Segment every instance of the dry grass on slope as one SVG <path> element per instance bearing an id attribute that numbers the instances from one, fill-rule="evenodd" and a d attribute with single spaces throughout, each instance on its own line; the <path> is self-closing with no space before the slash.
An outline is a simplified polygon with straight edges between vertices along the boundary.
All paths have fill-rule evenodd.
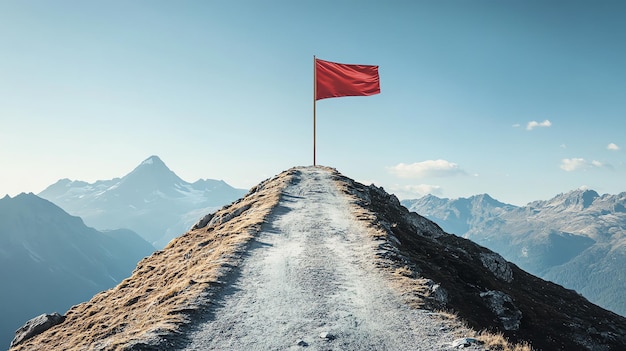
<path id="1" fill-rule="evenodd" d="M 410 260 L 403 256 L 396 247 L 399 243 L 392 233 L 391 228 L 394 224 L 381 221 L 376 213 L 369 209 L 372 200 L 364 186 L 348 178 L 333 170 L 335 182 L 339 189 L 350 199 L 352 212 L 356 218 L 367 223 L 367 234 L 374 244 L 374 254 L 377 266 L 381 268 L 386 274 L 392 287 L 398 292 L 409 306 L 416 308 L 432 310 L 437 317 L 446 322 L 459 338 L 472 338 L 482 341 L 485 349 L 493 351 L 533 351 L 532 347 L 526 343 L 519 344 L 511 343 L 500 333 L 494 333 L 487 331 L 476 331 L 471 328 L 455 314 L 440 309 L 437 304 L 438 296 L 438 284 L 429 279 L 420 276 L 416 269 L 407 264 Z M 433 231 L 440 230 L 437 226 Z"/>
<path id="2" fill-rule="evenodd" d="M 72 307 L 67 313 L 66 321 L 10 350 L 134 350 L 151 348 L 168 349 L 176 342 L 176 336 L 191 320 L 195 312 L 210 303 L 213 294 L 225 274 L 239 263 L 241 255 L 279 200 L 282 190 L 289 182 L 294 171 L 288 170 L 254 188 L 242 199 L 206 217 L 190 231 L 169 243 L 167 247 L 140 261 L 132 275 L 114 288 L 95 295 L 90 301 Z"/>

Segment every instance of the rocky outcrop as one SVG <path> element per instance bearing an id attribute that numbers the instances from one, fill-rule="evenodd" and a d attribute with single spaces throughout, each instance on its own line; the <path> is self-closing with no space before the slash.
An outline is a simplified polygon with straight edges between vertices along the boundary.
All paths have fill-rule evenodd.
<path id="1" fill-rule="evenodd" d="M 515 306 L 512 298 L 508 295 L 500 291 L 486 291 L 488 292 L 480 293 L 480 296 L 485 299 L 486 302 L 491 311 L 497 315 L 501 322 L 505 330 L 510 331 L 518 330 L 520 326 L 523 313 Z"/>
<path id="2" fill-rule="evenodd" d="M 513 281 L 513 272 L 509 264 L 503 257 L 496 253 L 492 252 L 488 253 L 480 253 L 480 259 L 484 266 L 497 277 L 497 278 L 509 283 Z"/>
<path id="3" fill-rule="evenodd" d="M 10 346 L 12 347 L 16 346 L 33 337 L 47 330 L 56 325 L 63 323 L 66 317 L 59 314 L 55 312 L 51 314 L 43 314 L 36 317 L 30 320 L 23 326 L 16 331 L 15 336 Z"/>

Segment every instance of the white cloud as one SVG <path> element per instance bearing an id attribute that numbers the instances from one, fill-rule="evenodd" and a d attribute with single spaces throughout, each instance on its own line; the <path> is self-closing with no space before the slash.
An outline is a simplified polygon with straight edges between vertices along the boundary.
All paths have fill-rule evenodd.
<path id="1" fill-rule="evenodd" d="M 438 159 L 440 160 L 428 160 L 411 164 L 400 163 L 396 166 L 388 167 L 388 170 L 393 174 L 401 178 L 410 178 L 433 177 L 444 177 L 448 176 L 461 175 L 466 173 L 456 164 L 445 160 Z"/>
<path id="2" fill-rule="evenodd" d="M 544 120 L 543 122 L 532 121 L 528 122 L 526 129 L 530 131 L 531 130 L 537 127 L 549 127 L 553 124 L 548 120 Z"/>
<path id="3" fill-rule="evenodd" d="M 584 159 L 580 158 L 573 158 L 571 159 L 563 159 L 561 162 L 560 168 L 564 170 L 569 172 L 572 171 L 585 168 L 587 163 Z"/>
<path id="4" fill-rule="evenodd" d="M 562 159 L 561 163 L 560 168 L 568 172 L 579 170 L 583 170 L 591 168 L 611 167 L 602 163 L 602 162 L 594 160 L 590 161 L 586 160 L 582 158 L 572 158 L 570 159 Z"/>
<path id="5" fill-rule="evenodd" d="M 607 145 L 607 149 L 609 150 L 613 150 L 615 151 L 620 150 L 620 147 L 614 143 L 610 143 Z"/>
<path id="6" fill-rule="evenodd" d="M 417 185 L 408 185 L 404 187 L 404 190 L 417 194 L 421 195 L 434 194 L 442 194 L 442 190 L 441 186 L 435 185 L 424 184 L 421 184 Z"/>
<path id="7" fill-rule="evenodd" d="M 436 185 L 422 184 L 417 185 L 406 185 L 402 186 L 400 185 L 396 185 L 391 188 L 392 192 L 397 196 L 402 199 L 413 199 L 422 197 L 429 194 L 440 196 L 443 192 L 441 186 Z"/>
<path id="8" fill-rule="evenodd" d="M 514 128 L 519 128 L 521 125 L 518 123 L 514 124 L 511 126 Z"/>

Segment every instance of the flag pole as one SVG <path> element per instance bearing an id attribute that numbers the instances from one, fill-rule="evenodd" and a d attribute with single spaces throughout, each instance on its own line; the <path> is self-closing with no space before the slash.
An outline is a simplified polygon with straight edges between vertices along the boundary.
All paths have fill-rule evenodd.
<path id="1" fill-rule="evenodd" d="M 316 58 L 314 54 L 313 59 L 313 69 L 314 73 L 313 86 L 314 86 L 313 91 L 313 166 L 316 166 L 316 97 L 317 93 L 316 74 Z"/>

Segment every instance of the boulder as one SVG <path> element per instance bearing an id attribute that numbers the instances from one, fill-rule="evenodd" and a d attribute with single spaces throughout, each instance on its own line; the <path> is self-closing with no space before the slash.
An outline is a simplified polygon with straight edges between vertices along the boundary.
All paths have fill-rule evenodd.
<path id="1" fill-rule="evenodd" d="M 518 330 L 520 326 L 522 317 L 522 313 L 515 305 L 512 298 L 502 291 L 488 291 L 479 294 L 484 299 L 491 310 L 500 320 L 505 330 L 509 331 L 514 330 Z"/>
<path id="2" fill-rule="evenodd" d="M 454 348 L 462 348 L 469 347 L 473 345 L 481 345 L 484 343 L 483 342 L 474 338 L 470 338 L 467 337 L 454 340 L 450 345 Z"/>
<path id="3" fill-rule="evenodd" d="M 21 327 L 15 332 L 15 337 L 11 343 L 10 347 L 14 347 L 35 336 L 42 333 L 47 330 L 56 325 L 63 323 L 66 317 L 55 312 L 51 314 L 43 314 L 36 317 L 28 321 Z"/>
<path id="4" fill-rule="evenodd" d="M 480 254 L 480 259 L 484 267 L 485 267 L 494 274 L 497 278 L 509 283 L 513 281 L 513 272 L 509 264 L 503 257 L 498 254 L 494 252 L 484 252 Z"/>

